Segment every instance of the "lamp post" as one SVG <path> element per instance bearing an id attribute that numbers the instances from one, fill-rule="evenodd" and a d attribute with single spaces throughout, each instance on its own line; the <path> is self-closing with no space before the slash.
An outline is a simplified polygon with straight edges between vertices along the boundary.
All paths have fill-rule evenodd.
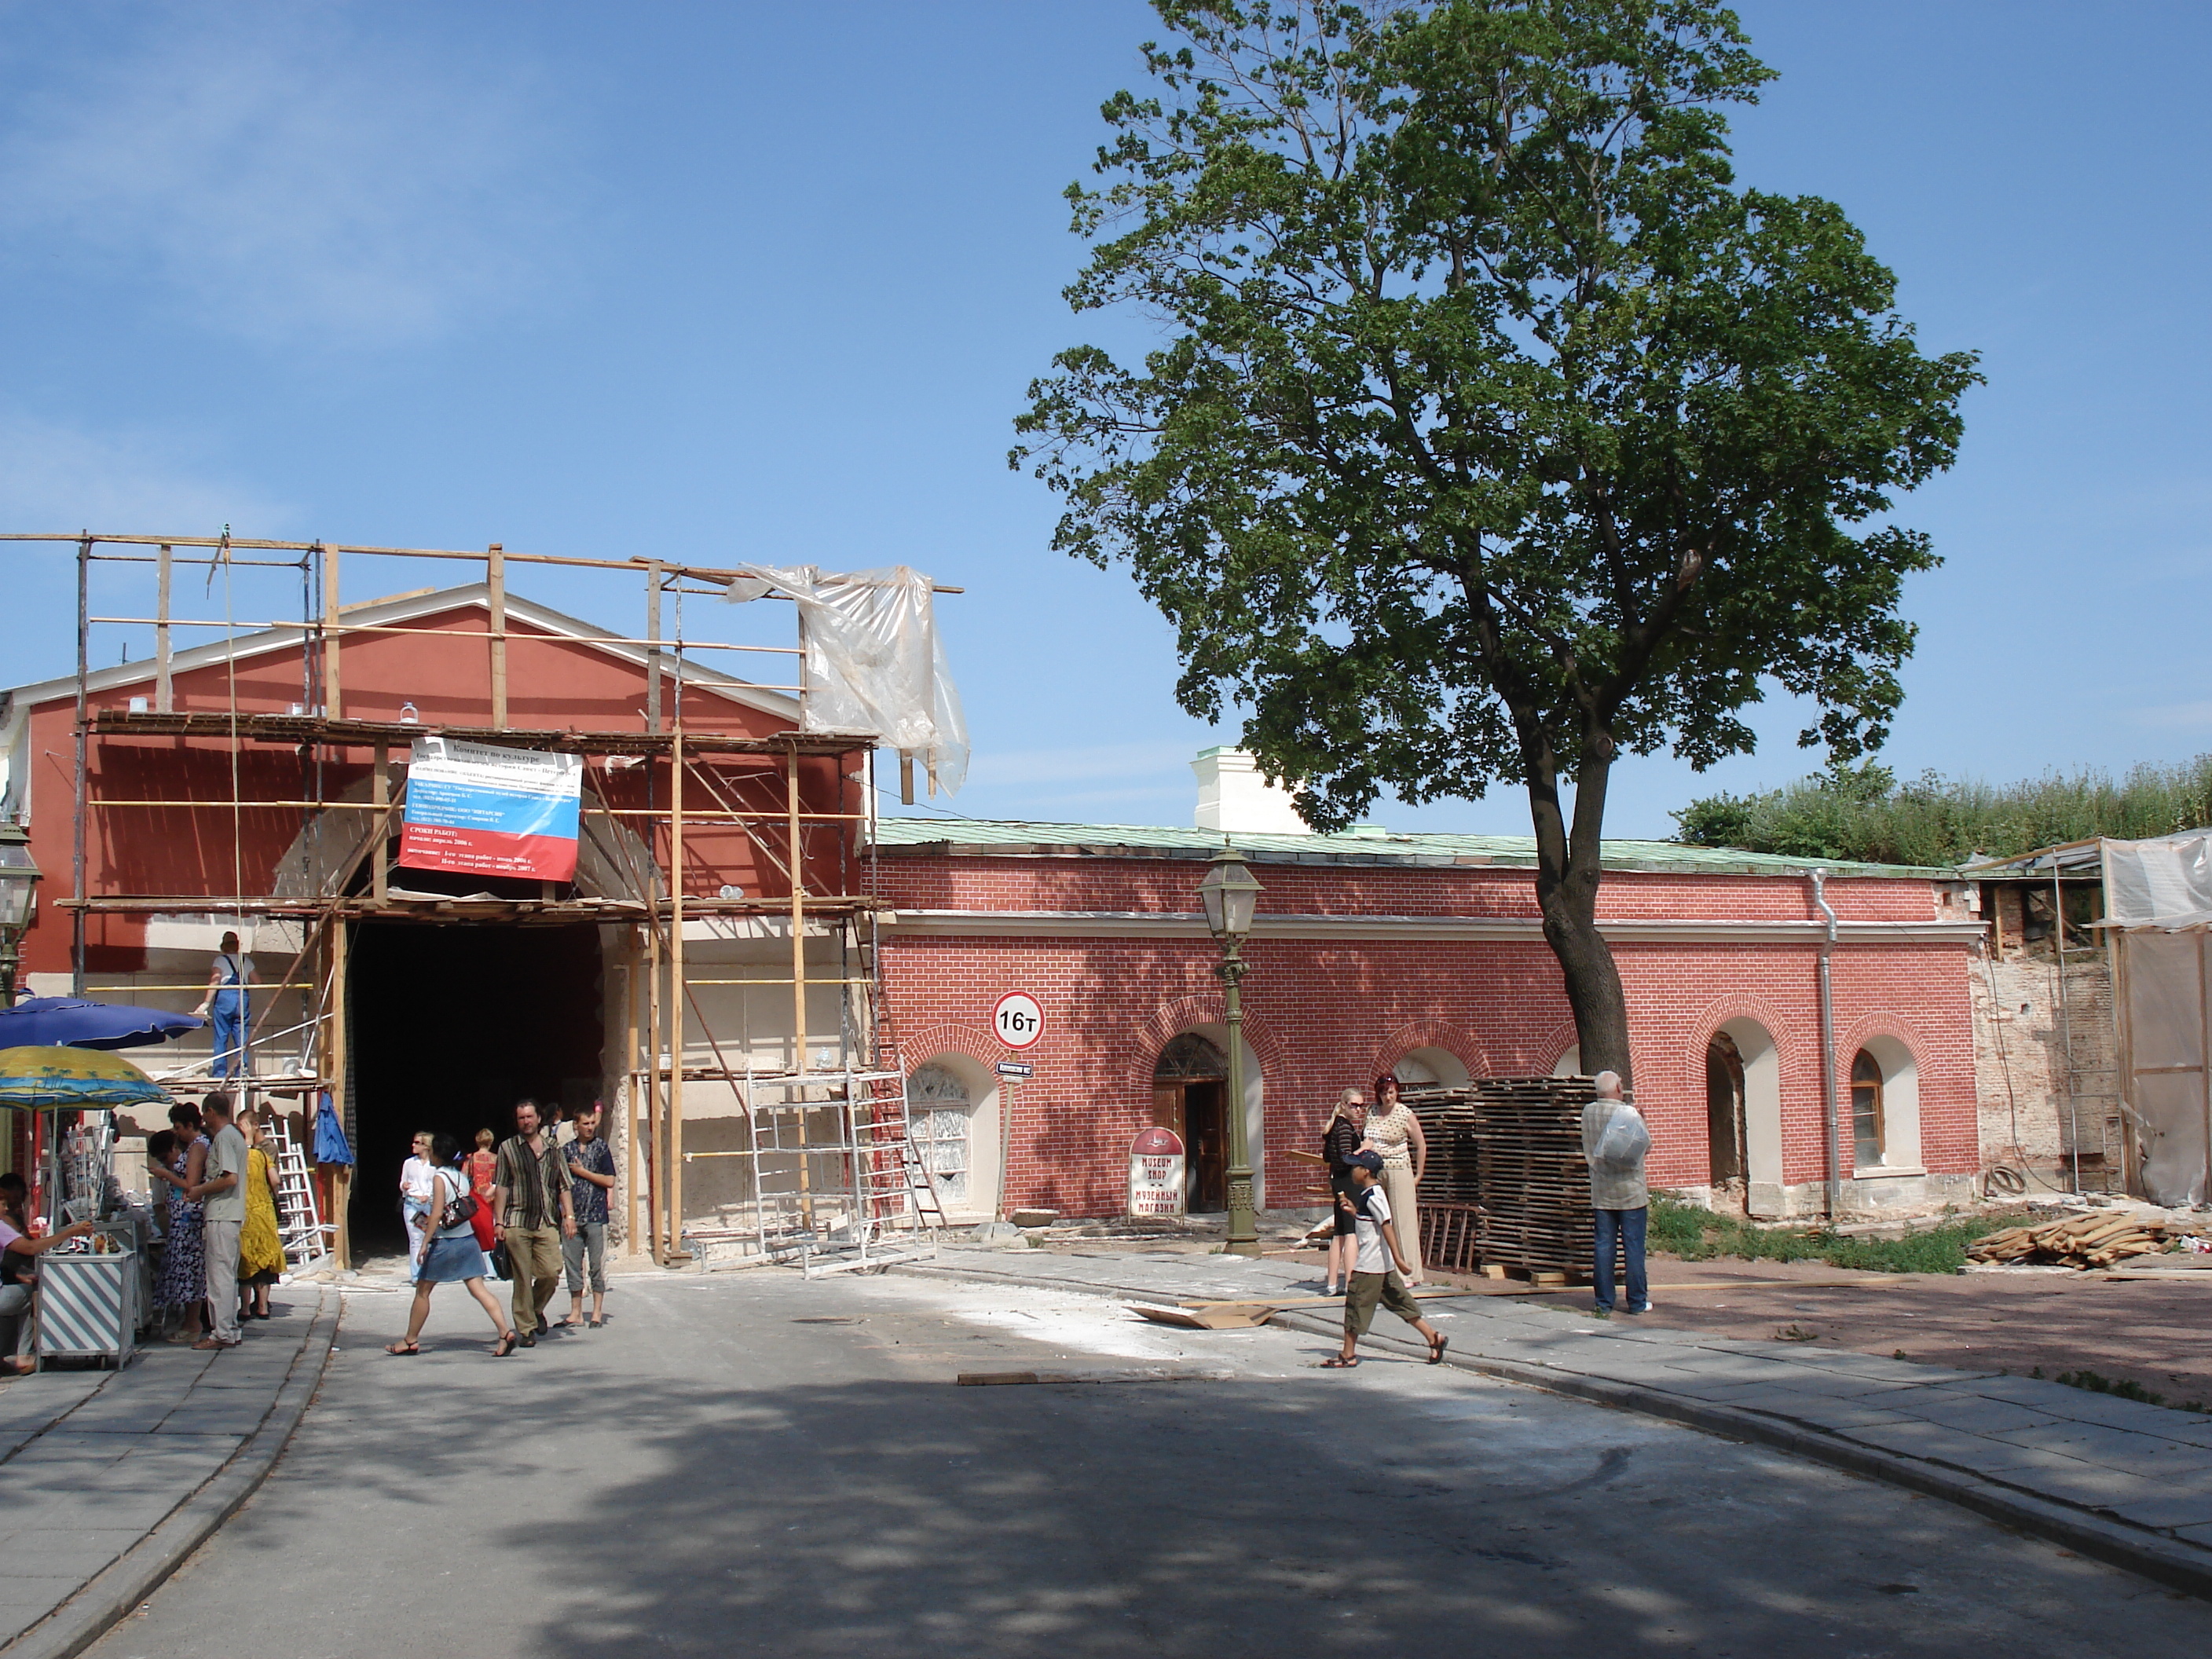
<path id="1" fill-rule="evenodd" d="M 1245 1114 L 1240 985 L 1247 967 L 1241 956 L 1241 945 L 1252 928 L 1261 888 L 1242 854 L 1226 844 L 1212 859 L 1200 890 L 1209 929 L 1223 947 L 1223 958 L 1218 971 L 1223 981 L 1228 1038 L 1227 1166 L 1228 1252 L 1249 1256 L 1259 1255 Z"/>
<path id="2" fill-rule="evenodd" d="M 0 820 L 0 1007 L 11 1007 L 15 1000 L 21 937 L 31 920 L 36 884 L 42 876 L 29 853 L 27 833 L 16 820 Z"/>

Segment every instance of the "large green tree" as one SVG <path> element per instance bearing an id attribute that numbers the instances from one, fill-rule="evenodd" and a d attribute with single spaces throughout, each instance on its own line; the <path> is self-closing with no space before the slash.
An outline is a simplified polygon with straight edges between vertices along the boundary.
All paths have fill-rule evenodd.
<path id="1" fill-rule="evenodd" d="M 1098 187 L 1069 190 L 1091 258 L 1067 293 L 1077 311 L 1129 307 L 1164 334 L 1138 368 L 1092 345 L 1066 350 L 1033 388 L 1014 456 L 1066 498 L 1056 545 L 1103 564 L 1121 559 L 1180 632 L 1182 706 L 1202 719 L 1242 710 L 1244 739 L 1317 829 L 1344 826 L 1387 787 L 1413 803 L 1522 785 L 1533 810 L 1540 912 L 1577 1020 L 1585 1068 L 1631 1071 L 1624 994 L 1595 919 L 1608 775 L 1619 757 L 1669 748 L 1699 768 L 1753 744 L 1741 712 L 1773 683 L 1818 706 L 1804 741 L 1846 761 L 1881 742 L 1915 631 L 1898 613 L 1902 578 L 1936 562 L 1923 535 L 1875 521 L 1892 499 L 1954 459 L 1972 356 L 1925 356 L 1893 307 L 1894 281 L 1836 205 L 1737 187 L 1722 111 L 1770 79 L 1729 12 L 1700 0 L 1431 0 L 1426 3 L 1153 0 L 1171 38 L 1143 49 L 1158 90 L 1111 99 Z"/>

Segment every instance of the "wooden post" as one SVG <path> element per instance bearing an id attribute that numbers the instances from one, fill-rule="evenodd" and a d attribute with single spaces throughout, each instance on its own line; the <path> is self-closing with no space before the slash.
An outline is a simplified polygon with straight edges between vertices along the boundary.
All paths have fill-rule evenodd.
<path id="1" fill-rule="evenodd" d="M 646 1166 L 649 1186 L 647 1220 L 649 1247 L 656 1262 L 665 1262 L 661 1220 L 665 1192 L 666 1135 L 661 1116 L 662 1094 L 659 1085 L 662 1047 L 660 929 L 657 900 L 648 894 L 647 962 L 646 989 L 647 1037 L 645 1114 L 647 1127 L 649 1156 Z"/>
<path id="2" fill-rule="evenodd" d="M 802 1073 L 808 1071 L 806 991 L 805 969 L 804 895 L 805 870 L 799 795 L 799 753 L 794 746 L 787 755 L 787 804 L 793 1000 L 794 1069 Z"/>
<path id="3" fill-rule="evenodd" d="M 805 872 L 800 817 L 799 753 L 795 745 L 787 752 L 787 769 L 793 1008 L 793 1070 L 802 1079 L 811 1069 L 808 1054 L 804 894 Z M 795 1137 L 799 1148 L 799 1172 L 802 1224 L 811 1230 L 814 1225 L 806 1130 L 807 1089 L 803 1081 L 794 1085 L 798 1094 Z"/>
<path id="4" fill-rule="evenodd" d="M 491 688 L 491 725 L 497 729 L 508 725 L 506 594 L 503 544 L 491 544 L 487 553 L 489 629 L 489 665 Z"/>
<path id="5" fill-rule="evenodd" d="M 171 633 L 170 625 L 173 558 L 172 546 L 164 543 L 158 550 L 155 641 L 155 711 L 164 713 L 173 712 Z"/>
<path id="6" fill-rule="evenodd" d="M 661 653 L 657 643 L 647 646 L 646 652 L 646 670 L 647 684 L 647 731 L 656 735 L 661 731 L 662 712 Z M 658 561 L 649 563 L 647 602 L 646 636 L 649 641 L 660 640 L 662 567 Z"/>
<path id="7" fill-rule="evenodd" d="M 324 605 L 323 668 L 323 714 L 333 720 L 343 717 L 341 680 L 341 638 L 337 631 L 339 617 L 339 556 L 336 550 L 323 546 L 320 550 Z"/>
<path id="8" fill-rule="evenodd" d="M 386 902 L 388 895 L 387 830 L 390 789 L 388 744 L 380 740 L 374 746 L 372 791 L 374 846 L 370 848 L 372 860 L 372 897 L 380 908 Z"/>
<path id="9" fill-rule="evenodd" d="M 636 935 L 634 927 L 629 937 L 624 964 L 625 1040 L 623 1049 L 624 1085 L 620 1093 L 623 1115 L 621 1154 L 626 1172 L 627 1223 L 624 1236 L 624 1255 L 634 1255 L 639 1253 L 639 1178 L 641 1171 L 636 1133 L 638 1116 L 635 1083 L 639 1075 L 640 979 Z"/>
<path id="10" fill-rule="evenodd" d="M 914 756 L 912 751 L 902 750 L 899 754 L 899 773 L 902 805 L 915 805 Z"/>
<path id="11" fill-rule="evenodd" d="M 347 996 L 349 933 L 346 922 L 334 917 L 331 927 L 331 994 L 324 1050 L 326 1064 L 322 1069 L 341 1123 L 344 1122 L 348 1066 Z M 333 1241 L 333 1259 L 340 1272 L 351 1267 L 349 1213 L 352 1167 L 340 1164 L 334 1172 L 333 1219 L 336 1228 Z"/>
<path id="12" fill-rule="evenodd" d="M 667 1171 L 669 1260 L 675 1261 L 689 1260 L 682 1247 L 682 1148 L 686 1025 L 686 992 L 684 930 L 684 779 L 686 764 L 683 749 L 682 707 L 678 702 L 672 746 L 673 763 L 671 792 L 672 813 L 670 987 L 671 1078 L 668 1095 Z"/>

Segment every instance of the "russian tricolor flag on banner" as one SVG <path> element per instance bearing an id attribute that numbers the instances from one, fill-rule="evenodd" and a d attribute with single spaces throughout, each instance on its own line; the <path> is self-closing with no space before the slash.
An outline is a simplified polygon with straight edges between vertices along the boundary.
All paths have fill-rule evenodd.
<path id="1" fill-rule="evenodd" d="M 520 750 L 426 736 L 413 742 L 398 863 L 414 868 L 563 881 L 573 879 L 576 864 L 583 759 L 578 755 Z"/>

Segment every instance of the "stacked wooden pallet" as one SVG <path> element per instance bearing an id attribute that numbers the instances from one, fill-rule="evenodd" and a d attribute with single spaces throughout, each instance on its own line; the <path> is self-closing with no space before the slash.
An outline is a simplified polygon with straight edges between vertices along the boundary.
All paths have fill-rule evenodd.
<path id="1" fill-rule="evenodd" d="M 1457 1267 L 1494 1266 L 1526 1273 L 1563 1273 L 1579 1279 L 1588 1273 L 1594 1242 L 1588 1170 L 1581 1152 L 1581 1109 L 1594 1094 L 1589 1079 L 1547 1077 L 1481 1079 L 1462 1089 L 1409 1091 L 1407 1097 L 1423 1123 L 1430 1158 L 1422 1196 L 1439 1207 L 1437 1237 L 1455 1245 L 1464 1231 L 1474 1233 L 1472 1249 L 1454 1250 L 1468 1260 L 1437 1261 L 1437 1265 Z M 1456 1225 L 1448 1210 L 1473 1206 L 1472 1226 Z"/>
<path id="2" fill-rule="evenodd" d="M 1595 1244 L 1588 1166 L 1582 1157 L 1581 1115 L 1594 1091 L 1589 1079 L 1547 1077 L 1485 1079 L 1475 1087 L 1475 1134 L 1486 1210 L 1484 1261 L 1534 1273 L 1562 1273 L 1578 1278 L 1588 1273 Z"/>
<path id="3" fill-rule="evenodd" d="M 2124 1259 L 2164 1251 L 2168 1236 L 2165 1224 L 2123 1214 L 2094 1213 L 2036 1225 L 2009 1228 L 1984 1237 L 1968 1249 L 1969 1258 L 1976 1261 L 2057 1263 L 2083 1268 L 2109 1267 Z"/>

